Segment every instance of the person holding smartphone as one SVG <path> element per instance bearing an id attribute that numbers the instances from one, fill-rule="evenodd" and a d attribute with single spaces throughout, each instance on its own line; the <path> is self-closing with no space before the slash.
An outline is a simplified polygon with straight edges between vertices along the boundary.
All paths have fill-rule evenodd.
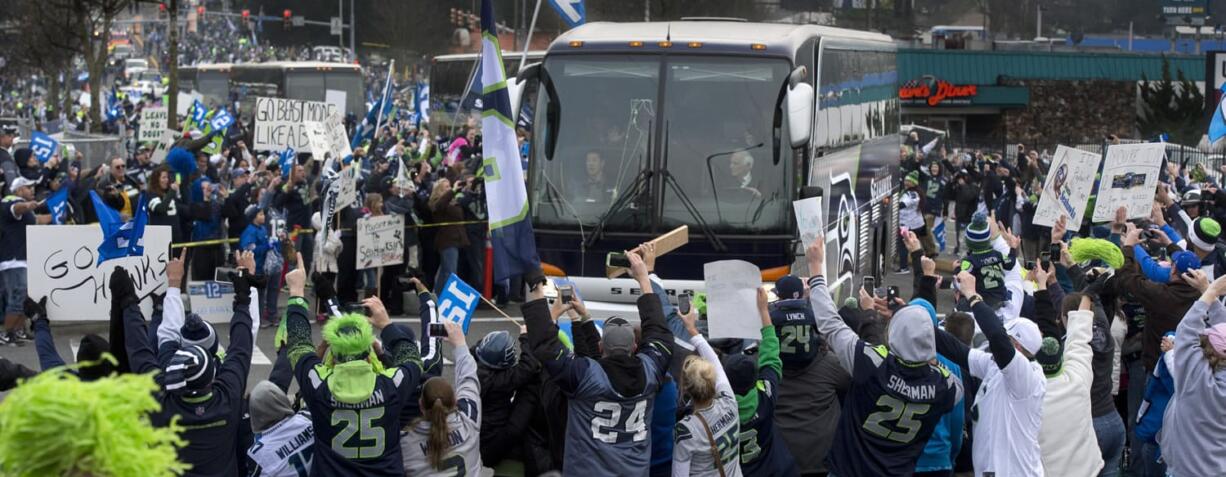
<path id="1" fill-rule="evenodd" d="M 28 319 L 24 314 L 23 304 L 27 296 L 26 227 L 30 225 L 50 223 L 50 215 L 35 215 L 34 211 L 39 207 L 40 203 L 34 200 L 34 188 L 36 181 L 22 177 L 18 177 L 9 184 L 11 194 L 0 201 L 0 207 L 3 211 L 0 215 L 0 263 L 6 264 L 0 271 L 0 287 L 4 295 L 4 329 L 0 336 L 0 344 L 17 344 L 32 341 L 33 337 L 25 330 Z"/>

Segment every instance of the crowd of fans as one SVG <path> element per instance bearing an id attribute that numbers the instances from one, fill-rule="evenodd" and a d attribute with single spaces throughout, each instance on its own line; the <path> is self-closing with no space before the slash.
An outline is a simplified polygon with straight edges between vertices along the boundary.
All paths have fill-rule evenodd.
<path id="1" fill-rule="evenodd" d="M 463 329 L 437 316 L 435 301 L 441 284 L 453 271 L 471 283 L 484 283 L 485 222 L 479 133 L 466 128 L 451 142 L 439 143 L 426 131 L 395 120 L 348 161 L 316 161 L 303 154 L 287 160 L 249 150 L 250 133 L 240 120 L 224 137 L 188 130 L 164 164 L 153 164 L 147 148 L 83 171 L 77 158 L 55 158 L 42 165 L 22 148 L 9 155 L 11 131 L 0 132 L 0 161 L 10 195 L 0 205 L 0 281 L 6 314 L 4 342 L 15 345 L 34 339 L 45 375 L 0 358 L 0 389 L 14 388 L 0 405 L 0 473 L 16 475 L 110 475 L 125 460 L 85 444 L 110 440 L 111 421 L 124 420 L 127 438 L 149 435 L 140 475 L 469 475 L 518 463 L 525 475 L 819 475 L 1194 476 L 1226 475 L 1226 425 L 1219 412 L 1226 400 L 1226 256 L 1219 219 L 1226 193 L 1202 167 L 1165 166 L 1149 218 L 1128 220 L 1123 208 L 1109 224 L 1056 222 L 1048 229 L 1031 224 L 1048 164 L 1023 146 L 1015 159 L 989 154 L 919 154 L 915 137 L 904 145 L 899 268 L 912 276 L 911 300 L 870 286 L 841 301 L 826 279 L 825 239 L 805 251 L 810 277 L 785 276 L 757 297 L 760 340 L 706 340 L 706 302 L 675 304 L 654 272 L 656 250 L 649 242 L 627 254 L 638 290 L 638 324 L 617 316 L 597 323 L 581 299 L 548 301 L 541 270 L 522 276 L 523 287 L 497 283 L 501 299 L 523 300 L 519 337 L 504 331 L 466 337 Z M 109 279 L 111 334 L 81 339 L 76 366 L 62 367 L 42 297 L 29 297 L 25 285 L 25 225 L 50 222 L 43 196 L 69 188 L 68 223 L 91 223 L 97 214 L 86 194 L 95 190 L 107 206 L 131 217 L 143 190 L 151 224 L 171 226 L 176 243 L 195 242 L 167 265 L 168 292 L 152 296 L 153 310 L 147 321 L 128 273 L 118 267 Z M 405 264 L 385 268 L 381 284 L 355 268 L 355 222 L 363 216 L 404 215 Z M 181 295 L 185 280 L 207 280 L 228 264 L 235 293 L 228 345 L 220 350 L 217 328 L 184 310 Z M 92 406 L 151 391 L 157 403 L 133 402 L 125 412 L 150 415 L 148 422 L 101 411 L 66 421 L 48 410 L 60 397 L 38 395 L 52 387 L 69 396 L 118 386 Z M 359 171 L 359 198 L 334 217 L 320 217 L 323 192 L 338 175 Z M 268 378 L 248 388 L 253 344 L 261 329 L 276 327 L 277 360 Z M 953 208 L 957 274 L 941 275 L 934 231 Z M 417 293 L 422 326 L 417 331 L 389 319 L 405 313 L 405 291 Z M 454 375 L 444 379 L 442 342 L 450 343 Z M 44 432 L 56 425 L 72 444 Z M 312 322 L 318 322 L 323 343 L 314 342 Z M 130 375 L 153 372 L 151 383 Z M 29 454 L 29 444 L 51 452 Z"/>

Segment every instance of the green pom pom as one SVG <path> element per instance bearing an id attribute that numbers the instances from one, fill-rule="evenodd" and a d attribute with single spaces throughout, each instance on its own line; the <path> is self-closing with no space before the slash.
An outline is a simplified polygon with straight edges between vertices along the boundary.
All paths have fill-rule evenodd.
<path id="1" fill-rule="evenodd" d="M 1074 238 L 1070 246 L 1069 250 L 1073 260 L 1076 262 L 1082 262 L 1096 259 L 1101 260 L 1113 269 L 1117 269 L 1123 266 L 1124 262 L 1124 258 L 1121 250 L 1113 243 L 1108 240 L 1091 238 Z"/>
<path id="2" fill-rule="evenodd" d="M 347 314 L 340 317 L 329 319 L 322 332 L 323 339 L 327 342 L 332 353 L 338 356 L 365 356 L 370 352 L 374 337 L 373 330 L 365 317 L 359 314 Z"/>
<path id="3" fill-rule="evenodd" d="M 187 444 L 178 435 L 183 431 L 176 418 L 168 427 L 153 427 L 148 416 L 162 408 L 154 396 L 160 390 L 151 374 L 123 374 L 84 383 L 67 371 L 71 367 L 59 367 L 44 372 L 22 383 L 0 403 L 0 475 L 21 477 L 75 475 L 112 476 L 165 476 L 180 475 L 190 467 L 177 461 L 177 449 Z"/>

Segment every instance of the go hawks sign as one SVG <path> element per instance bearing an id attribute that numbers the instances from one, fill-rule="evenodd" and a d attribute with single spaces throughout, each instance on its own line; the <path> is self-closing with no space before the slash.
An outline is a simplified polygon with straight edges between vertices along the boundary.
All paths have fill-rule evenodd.
<path id="1" fill-rule="evenodd" d="M 940 80 L 932 77 L 926 77 L 918 79 L 910 80 L 899 87 L 899 98 L 904 105 L 914 105 L 925 104 L 931 107 L 943 105 L 963 105 L 970 104 L 973 98 L 978 95 L 978 85 L 956 85 L 944 80 Z"/>

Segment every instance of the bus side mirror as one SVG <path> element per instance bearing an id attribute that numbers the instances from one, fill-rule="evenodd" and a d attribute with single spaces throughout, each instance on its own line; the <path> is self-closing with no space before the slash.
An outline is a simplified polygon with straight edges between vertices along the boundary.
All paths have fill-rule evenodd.
<path id="1" fill-rule="evenodd" d="M 791 86 L 787 92 L 786 103 L 788 118 L 788 125 L 790 141 L 793 148 L 801 147 L 809 142 L 812 129 L 813 110 L 815 102 L 815 93 L 812 85 L 805 83 L 798 83 Z"/>
<path id="2" fill-rule="evenodd" d="M 514 78 L 509 79 L 507 83 L 507 88 L 510 102 L 512 118 L 508 118 L 514 123 L 518 121 L 518 116 L 520 112 L 524 94 L 527 89 L 527 84 L 532 80 L 538 77 L 541 63 L 535 63 L 526 67 Z"/>

